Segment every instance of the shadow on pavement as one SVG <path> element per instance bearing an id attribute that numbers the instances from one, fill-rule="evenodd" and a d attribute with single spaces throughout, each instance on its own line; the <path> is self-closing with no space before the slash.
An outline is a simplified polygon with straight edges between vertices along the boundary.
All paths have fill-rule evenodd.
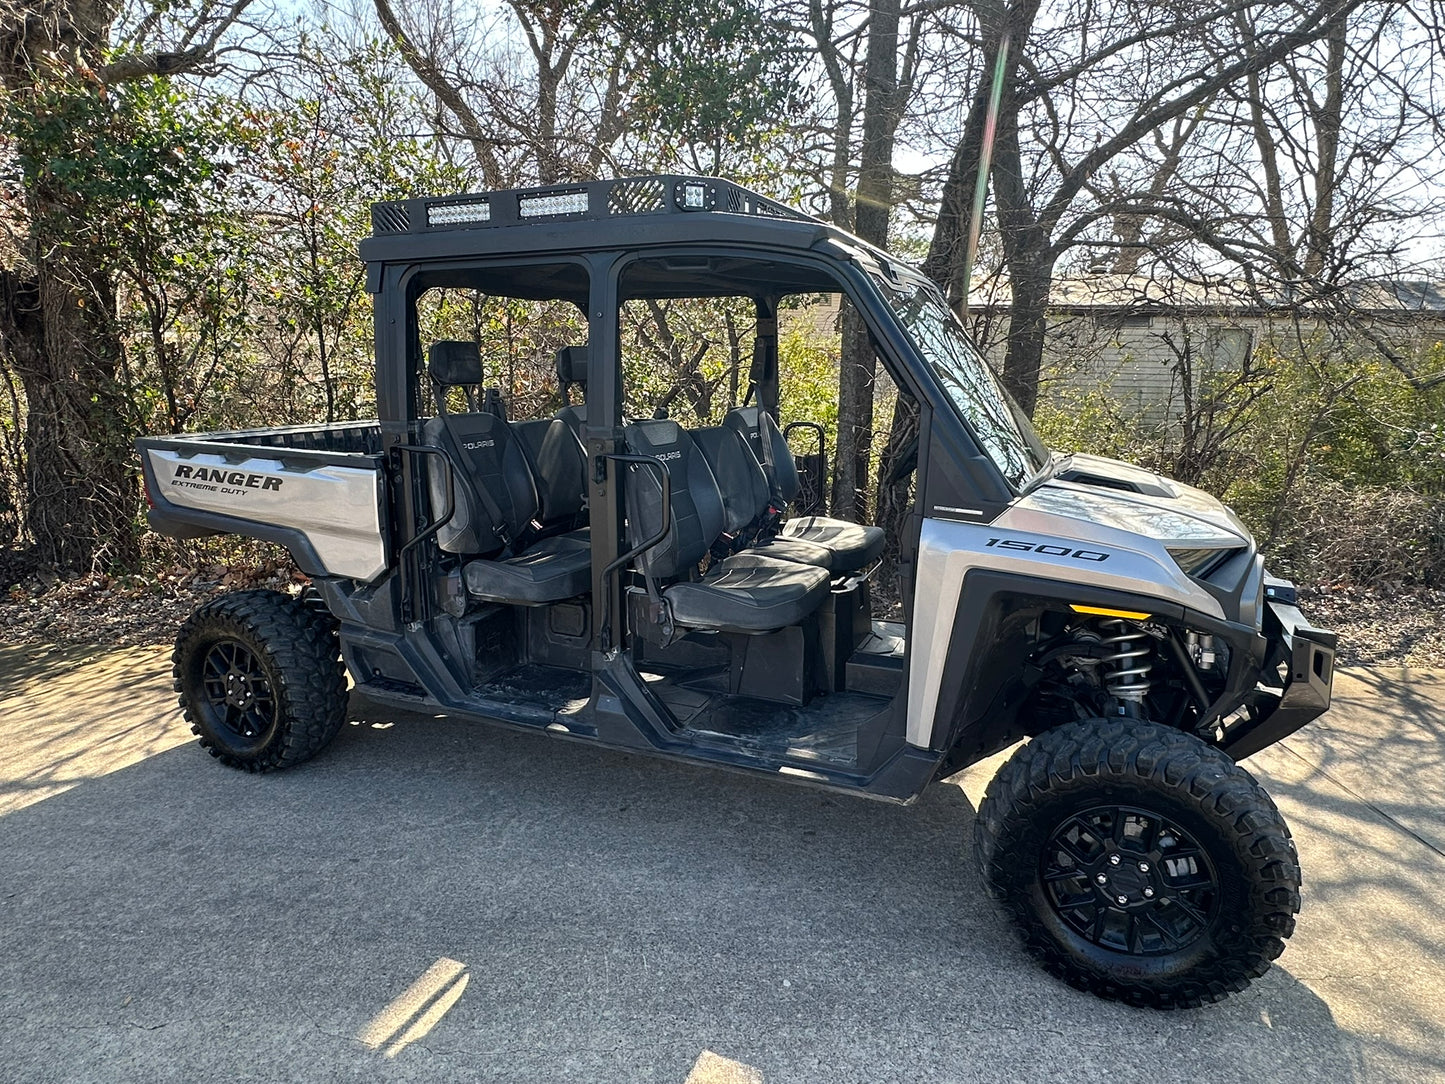
<path id="1" fill-rule="evenodd" d="M 277 776 L 253 777 L 220 768 L 193 745 L 170 749 L 0 818 L 0 925 L 5 1055 L 0 1079 L 339 1079 L 684 1081 L 704 1050 L 751 1068 L 766 1081 L 1218 1080 L 1341 1081 L 1371 1076 L 1359 1035 L 1338 1027 L 1329 1005 L 1290 973 L 1302 960 L 1296 949 L 1246 993 L 1197 1012 L 1161 1014 L 1109 1004 L 1062 987 L 1026 958 L 979 886 L 967 854 L 974 809 L 959 786 L 937 786 L 909 810 L 442 719 L 363 713 L 316 762 Z M 402 1004 L 429 975 L 453 997 L 428 1030 L 388 1057 L 387 1007 Z M 1404 1046 L 1395 1064 L 1437 1073 L 1440 1057 Z M 1311 902 L 1311 921 L 1333 906 L 1329 897 Z"/>
<path id="2" fill-rule="evenodd" d="M 1298 932 L 1284 959 L 1293 972 L 1328 1000 L 1341 1027 L 1363 1037 L 1367 1063 L 1380 1079 L 1445 1080 L 1445 929 L 1441 906 L 1445 871 L 1445 673 L 1377 670 L 1337 674 L 1335 703 L 1330 713 L 1284 742 L 1247 762 L 1278 803 L 1298 840 L 1305 877 L 1305 897 Z"/>

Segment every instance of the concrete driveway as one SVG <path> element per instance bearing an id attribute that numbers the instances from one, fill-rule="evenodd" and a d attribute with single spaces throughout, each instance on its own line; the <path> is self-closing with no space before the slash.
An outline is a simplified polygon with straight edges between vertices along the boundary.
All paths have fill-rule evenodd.
<path id="1" fill-rule="evenodd" d="M 1171 1014 L 1129 1009 L 1071 991 L 1034 967 L 982 892 L 965 851 L 987 764 L 903 809 L 441 719 L 358 711 L 330 751 L 301 769 L 259 779 L 221 768 L 195 746 L 179 720 L 160 648 L 79 658 L 0 646 L 0 1081 L 452 1080 L 633 1082 L 940 1081 L 1445 1081 L 1445 672 L 1342 674 L 1331 716 L 1250 762 L 1279 802 L 1298 839 L 1307 885 L 1298 931 L 1279 964 L 1245 993 L 1203 1010 Z"/>

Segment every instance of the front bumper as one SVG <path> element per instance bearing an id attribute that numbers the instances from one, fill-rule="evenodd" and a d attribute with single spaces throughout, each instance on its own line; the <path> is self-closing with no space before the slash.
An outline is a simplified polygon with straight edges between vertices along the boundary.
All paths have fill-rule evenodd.
<path id="1" fill-rule="evenodd" d="M 1325 712 L 1330 707 L 1337 634 L 1313 627 L 1298 608 L 1294 585 L 1266 575 L 1263 631 L 1268 647 L 1258 686 L 1246 701 L 1242 717 L 1226 728 L 1220 748 L 1238 761 L 1282 740 Z"/>

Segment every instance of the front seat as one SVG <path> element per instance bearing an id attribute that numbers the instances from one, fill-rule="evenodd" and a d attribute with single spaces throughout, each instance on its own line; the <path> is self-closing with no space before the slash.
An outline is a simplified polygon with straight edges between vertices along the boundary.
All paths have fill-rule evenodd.
<path id="1" fill-rule="evenodd" d="M 822 516 L 805 516 L 783 522 L 776 532 L 777 541 L 796 540 L 824 549 L 830 555 L 825 567 L 834 572 L 857 571 L 877 560 L 883 552 L 886 536 L 881 528 Z M 781 513 L 797 495 L 801 486 L 795 461 L 785 438 L 770 415 L 756 405 L 734 408 L 725 416 L 723 424 L 741 435 L 758 461 L 768 485 L 771 508 Z"/>
<path id="2" fill-rule="evenodd" d="M 800 622 L 820 606 L 828 594 L 830 577 L 824 568 L 745 553 L 716 562 L 701 579 L 695 579 L 697 567 L 725 526 L 723 499 L 711 471 L 689 434 L 673 421 L 664 419 L 633 423 L 624 430 L 629 451 L 655 458 L 668 473 L 671 486 L 672 525 L 660 543 L 638 555 L 637 567 L 670 608 L 672 623 L 683 628 L 750 633 L 770 632 Z M 626 475 L 627 537 L 631 547 L 654 535 L 662 524 L 662 486 L 654 470 L 633 465 Z"/>
<path id="3" fill-rule="evenodd" d="M 714 545 L 713 554 L 725 557 L 731 552 L 740 552 L 818 566 L 833 571 L 838 558 L 834 551 L 806 540 L 778 537 L 758 528 L 767 521 L 771 507 L 769 489 L 764 473 L 741 435 L 733 428 L 721 425 L 692 430 L 691 437 L 712 471 L 724 505 L 724 534 L 720 543 Z"/>

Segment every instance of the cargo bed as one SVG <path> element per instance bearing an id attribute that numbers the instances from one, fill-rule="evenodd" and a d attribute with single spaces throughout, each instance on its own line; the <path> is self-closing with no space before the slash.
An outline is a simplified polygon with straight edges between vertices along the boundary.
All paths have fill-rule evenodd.
<path id="1" fill-rule="evenodd" d="M 389 566 L 385 458 L 381 452 L 381 430 L 377 420 L 142 438 L 138 442 L 153 530 L 170 537 L 191 538 L 230 532 L 286 545 L 300 568 L 311 575 L 339 576 L 367 582 L 380 578 Z"/>

